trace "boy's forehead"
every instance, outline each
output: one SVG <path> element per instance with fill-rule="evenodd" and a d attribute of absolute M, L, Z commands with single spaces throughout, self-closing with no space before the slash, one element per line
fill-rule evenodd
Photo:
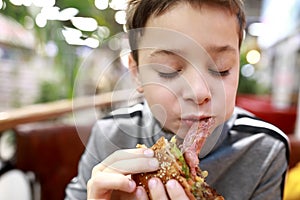
<path fill-rule="evenodd" d="M 180 32 L 169 29 L 150 27 L 152 28 L 145 28 L 139 31 L 143 33 L 139 36 L 138 50 L 146 50 L 150 56 L 165 55 L 169 54 L 170 55 L 176 55 L 193 59 L 194 58 L 198 58 L 203 56 L 205 57 L 209 55 L 216 55 L 224 53 L 238 53 L 238 46 L 231 45 L 230 43 L 219 43 L 213 40 L 209 41 L 205 43 L 201 43 L 188 35 Z"/>
<path fill-rule="evenodd" d="M 144 28 L 142 31 L 143 34 L 140 36 L 139 41 L 138 50 L 145 50 L 149 52 L 151 56 L 155 56 L 165 54 L 174 54 L 184 56 L 192 52 L 205 52 L 204 48 L 200 45 L 192 38 L 180 32 L 168 29 L 150 27 L 152 28 Z"/>
<path fill-rule="evenodd" d="M 204 49 L 209 52 L 219 52 L 227 50 L 231 51 L 235 51 L 239 49 L 238 42 L 239 38 L 238 33 L 236 17 L 227 12 L 220 13 L 220 8 L 205 7 L 199 8 L 193 8 L 189 5 L 182 6 L 178 5 L 160 16 L 153 17 L 147 22 L 146 27 L 138 31 L 141 33 L 138 41 L 139 48 L 166 49 L 174 52 L 178 51 L 182 53 L 194 50 L 200 51 Z M 203 11 L 203 9 L 207 9 L 207 11 Z M 224 21 L 224 17 L 228 18 Z"/>

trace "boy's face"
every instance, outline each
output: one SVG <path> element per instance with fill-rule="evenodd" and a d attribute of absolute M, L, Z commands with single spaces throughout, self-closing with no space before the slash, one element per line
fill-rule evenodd
<path fill-rule="evenodd" d="M 230 117 L 234 109 L 236 93 L 238 84 L 239 64 L 239 47 L 238 28 L 236 16 L 232 15 L 228 12 L 221 8 L 204 5 L 200 8 L 181 3 L 170 10 L 159 16 L 150 18 L 147 23 L 143 34 L 140 39 L 138 52 L 139 58 L 139 66 L 135 66 L 133 60 L 130 64 L 133 73 L 141 85 L 140 89 L 143 93 L 153 114 L 165 129 L 184 137 L 191 125 L 208 117 L 215 118 L 215 123 L 212 129 L 221 124 Z"/>

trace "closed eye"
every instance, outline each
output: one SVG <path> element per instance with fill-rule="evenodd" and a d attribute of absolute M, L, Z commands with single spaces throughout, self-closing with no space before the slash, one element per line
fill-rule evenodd
<path fill-rule="evenodd" d="M 230 71 L 228 70 L 220 71 L 209 69 L 209 71 L 212 75 L 216 76 L 220 76 L 224 77 L 230 74 Z"/>
<path fill-rule="evenodd" d="M 162 72 L 158 72 L 159 76 L 166 79 L 170 79 L 174 78 L 178 76 L 181 70 L 179 70 L 174 72 L 168 73 Z"/>

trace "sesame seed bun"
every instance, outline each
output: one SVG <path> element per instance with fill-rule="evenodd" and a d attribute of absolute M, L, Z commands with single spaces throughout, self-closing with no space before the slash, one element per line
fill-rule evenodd
<path fill-rule="evenodd" d="M 186 163 L 183 155 L 177 146 L 175 141 L 170 140 L 170 142 L 163 137 L 161 137 L 151 148 L 154 152 L 155 157 L 158 159 L 160 165 L 159 170 L 153 172 L 134 174 L 133 173 L 132 178 L 136 183 L 138 185 L 144 187 L 150 198 L 151 198 L 148 187 L 148 182 L 152 177 L 156 177 L 160 179 L 164 185 L 168 180 L 173 179 L 177 180 L 181 184 L 185 191 L 188 197 L 193 200 L 224 200 L 224 198 L 216 193 L 216 191 L 212 188 L 205 182 L 205 178 L 207 175 L 207 171 L 203 171 L 199 168 L 197 168 L 197 175 L 193 176 L 190 172 L 189 166 Z"/>

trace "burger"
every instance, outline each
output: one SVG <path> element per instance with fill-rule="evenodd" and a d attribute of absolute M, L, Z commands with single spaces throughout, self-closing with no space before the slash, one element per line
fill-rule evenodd
<path fill-rule="evenodd" d="M 205 180 L 209 173 L 200 169 L 198 155 L 208 134 L 208 132 L 210 121 L 206 121 L 201 124 L 191 128 L 184 140 L 182 144 L 178 145 L 178 141 L 175 136 L 169 141 L 166 138 L 162 137 L 150 148 L 154 151 L 154 156 L 159 160 L 159 169 L 153 172 L 141 173 L 132 175 L 132 179 L 136 182 L 137 185 L 144 187 L 149 197 L 151 198 L 148 186 L 148 181 L 153 177 L 159 178 L 165 185 L 169 179 L 174 179 L 178 181 L 184 189 L 187 196 L 193 200 L 223 200 L 225 199 L 205 182 Z M 145 145 L 137 145 L 138 148 L 143 148 Z"/>

